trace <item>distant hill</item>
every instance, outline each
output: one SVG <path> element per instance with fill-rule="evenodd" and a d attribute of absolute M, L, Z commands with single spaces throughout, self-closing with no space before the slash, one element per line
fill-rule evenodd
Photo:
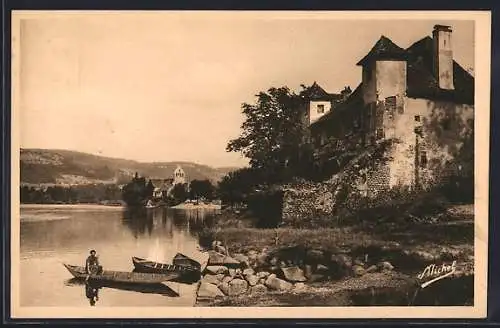
<path fill-rule="evenodd" d="M 168 162 L 146 163 L 130 160 L 105 157 L 80 152 L 65 150 L 39 149 L 21 149 L 20 158 L 20 166 L 21 184 L 62 184 L 75 185 L 95 183 L 116 183 L 120 184 L 128 182 L 135 172 L 147 178 L 171 178 L 174 170 L 179 164 L 187 174 L 189 180 L 198 179 L 208 179 L 215 183 L 229 172 L 238 169 L 234 167 L 214 168 L 209 166 L 188 162 Z"/>

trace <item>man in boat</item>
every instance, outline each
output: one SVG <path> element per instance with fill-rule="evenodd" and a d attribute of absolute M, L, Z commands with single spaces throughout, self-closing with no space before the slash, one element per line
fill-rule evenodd
<path fill-rule="evenodd" d="M 95 274 L 100 274 L 102 271 L 102 267 L 99 263 L 97 255 L 95 250 L 90 250 L 90 254 L 87 258 L 85 268 L 86 272 L 88 275 Z M 87 276 L 87 281 L 89 277 L 90 276 Z"/>

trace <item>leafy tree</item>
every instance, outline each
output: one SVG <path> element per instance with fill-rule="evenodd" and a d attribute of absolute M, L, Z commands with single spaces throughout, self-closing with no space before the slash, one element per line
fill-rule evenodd
<path fill-rule="evenodd" d="M 188 193 L 187 190 L 186 185 L 182 184 L 177 184 L 172 188 L 171 195 L 173 199 L 174 199 L 176 203 L 181 203 L 185 201 L 188 197 Z"/>
<path fill-rule="evenodd" d="M 139 206 L 143 205 L 148 199 L 152 197 L 153 190 L 151 188 L 152 184 L 146 184 L 146 179 L 143 177 L 139 177 L 137 172 L 131 182 L 125 185 L 122 192 L 123 200 L 130 206 Z"/>
<path fill-rule="evenodd" d="M 218 184 L 218 191 L 217 189 L 218 196 L 223 202 L 231 205 L 232 206 L 237 203 L 245 202 L 249 194 L 255 191 L 263 180 L 262 175 L 262 171 L 251 168 L 243 168 L 232 172 L 231 172 L 224 176 Z"/>
<path fill-rule="evenodd" d="M 147 185 L 146 186 L 145 191 L 144 198 L 151 198 L 153 194 L 155 188 L 151 180 L 149 180 Z"/>
<path fill-rule="evenodd" d="M 247 117 L 241 127 L 242 131 L 241 135 L 228 143 L 226 150 L 230 152 L 240 152 L 246 157 L 250 159 L 250 166 L 254 169 L 262 171 L 267 181 L 271 183 L 290 179 L 298 170 L 301 145 L 304 134 L 304 127 L 303 123 L 304 113 L 301 109 L 303 102 L 303 97 L 292 92 L 287 87 L 271 88 L 266 92 L 260 92 L 257 96 L 256 104 L 242 104 L 242 112 Z"/>
<path fill-rule="evenodd" d="M 215 190 L 215 188 L 209 180 L 192 180 L 190 184 L 190 197 L 194 199 L 205 198 L 209 199 L 213 199 Z"/>

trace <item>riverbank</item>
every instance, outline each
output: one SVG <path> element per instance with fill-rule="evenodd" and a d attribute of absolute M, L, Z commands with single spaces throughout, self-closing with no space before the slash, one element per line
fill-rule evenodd
<path fill-rule="evenodd" d="M 20 209 L 69 209 L 67 208 L 76 209 L 118 209 L 127 207 L 123 205 L 93 204 L 33 204 L 20 204 Z"/>
<path fill-rule="evenodd" d="M 206 203 L 201 204 L 183 203 L 176 205 L 169 208 L 178 209 L 184 209 L 188 210 L 195 209 L 217 210 L 219 210 L 221 209 L 221 205 L 215 204 L 204 204 Z"/>
<path fill-rule="evenodd" d="M 238 260 L 242 263 L 241 271 L 226 270 L 206 272 L 201 285 L 204 294 L 214 297 L 199 297 L 197 306 L 299 306 L 396 305 L 458 305 L 469 304 L 473 300 L 474 254 L 474 234 L 473 205 L 451 206 L 446 213 L 432 223 L 416 221 L 405 224 L 396 224 L 392 222 L 359 223 L 342 226 L 318 229 L 299 229 L 295 228 L 261 229 L 252 228 L 245 220 L 236 221 L 234 213 L 221 213 L 214 229 L 205 229 L 203 237 L 205 242 L 217 240 L 223 245 L 216 246 L 220 252 Z M 417 276 L 429 265 L 450 265 L 455 260 L 458 268 L 454 275 L 424 289 L 420 288 Z"/>

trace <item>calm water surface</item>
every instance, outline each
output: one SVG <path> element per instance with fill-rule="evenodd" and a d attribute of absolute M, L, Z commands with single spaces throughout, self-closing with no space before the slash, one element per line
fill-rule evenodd
<path fill-rule="evenodd" d="M 62 263 L 83 266 L 91 249 L 96 249 L 105 270 L 132 271 L 134 267 L 131 261 L 132 256 L 145 257 L 165 263 L 171 263 L 172 258 L 178 251 L 199 260 L 201 254 L 197 251 L 198 242 L 197 233 L 205 226 L 211 224 L 215 212 L 203 210 L 176 210 L 160 208 L 138 212 L 116 207 L 69 205 L 59 206 L 39 205 L 21 206 L 21 255 L 20 280 L 21 306 L 91 306 L 85 292 L 85 286 L 74 281 Z M 95 306 L 190 306 L 194 305 L 196 284 L 191 285 L 171 283 L 163 290 L 126 290 L 106 287 L 99 289 L 99 298 Z"/>

